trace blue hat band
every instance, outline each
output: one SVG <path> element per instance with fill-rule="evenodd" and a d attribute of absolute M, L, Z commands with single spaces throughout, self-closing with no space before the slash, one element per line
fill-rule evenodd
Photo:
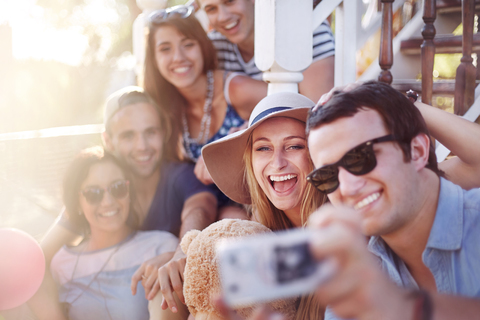
<path fill-rule="evenodd" d="M 273 107 L 262 112 L 255 117 L 252 122 L 250 126 L 254 125 L 254 124 L 270 114 L 276 112 L 293 109 L 294 108 L 288 107 Z"/>

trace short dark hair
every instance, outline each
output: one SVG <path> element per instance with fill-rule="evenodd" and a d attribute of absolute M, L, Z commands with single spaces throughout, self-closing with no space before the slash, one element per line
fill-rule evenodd
<path fill-rule="evenodd" d="M 69 221 L 83 231 L 88 233 L 89 227 L 88 222 L 83 214 L 79 214 L 80 206 L 79 198 L 81 185 L 88 175 L 90 169 L 94 164 L 106 162 L 110 162 L 119 167 L 126 179 L 130 181 L 129 195 L 130 199 L 129 217 L 127 223 L 136 230 L 138 228 L 139 220 L 138 215 L 134 209 L 134 203 L 136 198 L 135 189 L 132 184 L 132 176 L 128 168 L 124 165 L 115 157 L 111 154 L 105 151 L 103 147 L 97 146 L 82 150 L 74 159 L 66 171 L 63 182 L 63 199 Z"/>
<path fill-rule="evenodd" d="M 312 130 L 324 124 L 330 123 L 340 118 L 351 117 L 361 110 L 371 109 L 377 111 L 382 118 L 385 126 L 389 133 L 393 134 L 404 155 L 404 161 L 411 161 L 411 140 L 419 134 L 423 133 L 429 136 L 429 132 L 425 122 L 420 112 L 410 100 L 401 93 L 385 83 L 374 81 L 369 81 L 348 92 L 335 92 L 333 96 L 326 104 L 314 111 L 310 112 L 307 122 L 307 134 Z M 428 163 L 425 167 L 432 170 L 439 176 L 444 176 L 444 173 L 438 168 L 437 161 L 433 144 L 430 144 Z"/>
<path fill-rule="evenodd" d="M 217 67 L 217 59 L 216 50 L 212 42 L 208 37 L 203 28 L 193 14 L 186 18 L 180 16 L 175 14 L 170 16 L 159 23 L 151 24 L 148 32 L 144 71 L 143 86 L 146 92 L 154 99 L 158 106 L 164 110 L 169 117 L 172 124 L 172 134 L 166 145 L 168 150 L 167 157 L 170 160 L 175 160 L 182 159 L 179 139 L 182 131 L 181 124 L 181 113 L 186 107 L 187 102 L 174 86 L 170 83 L 160 74 L 155 57 L 156 44 L 155 41 L 155 33 L 160 27 L 170 26 L 175 28 L 186 37 L 198 41 L 199 43 L 204 63 L 203 72 L 205 74 L 210 70 L 215 70 Z"/>

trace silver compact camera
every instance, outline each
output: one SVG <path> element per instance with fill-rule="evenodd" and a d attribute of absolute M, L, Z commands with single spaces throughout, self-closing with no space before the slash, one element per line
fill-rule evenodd
<path fill-rule="evenodd" d="M 314 232 L 304 229 L 296 229 L 296 230 L 265 234 L 238 239 L 228 239 L 221 241 L 217 247 L 220 275 L 225 302 L 233 308 L 251 305 L 255 303 L 269 301 L 296 296 L 314 291 L 320 284 L 328 279 L 334 272 L 328 263 L 317 261 L 311 256 L 309 249 L 309 240 Z"/>

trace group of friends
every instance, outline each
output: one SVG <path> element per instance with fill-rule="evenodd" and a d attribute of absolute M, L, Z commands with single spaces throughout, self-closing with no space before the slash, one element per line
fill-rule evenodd
<path fill-rule="evenodd" d="M 307 227 L 319 230 L 309 245 L 314 257 L 330 261 L 335 267 L 335 274 L 315 292 L 298 298 L 296 319 L 472 319 L 480 315 L 480 245 L 480 188 L 480 129 L 477 125 L 407 97 L 384 83 L 370 82 L 332 89 L 334 44 L 328 23 L 322 23 L 313 34 L 313 63 L 303 74 L 298 93 L 278 93 L 267 96 L 267 87 L 254 63 L 254 0 L 197 0 L 197 4 L 205 11 L 213 30 L 207 35 L 195 17 L 192 6 L 178 6 L 150 14 L 144 74 L 142 87 L 127 87 L 112 94 L 105 103 L 103 145 L 83 150 L 67 168 L 63 185 L 64 210 L 42 242 L 49 270 L 40 289 L 28 304 L 38 319 L 191 319 L 184 303 L 183 279 L 186 257 L 177 242 L 192 229 L 201 230 L 217 220 L 227 218 L 252 219 L 275 231 Z M 458 156 L 437 164 L 430 134 Z M 226 320 L 238 318 L 219 299 L 215 305 Z M 282 316 L 260 308 L 253 319 L 277 319 Z"/>

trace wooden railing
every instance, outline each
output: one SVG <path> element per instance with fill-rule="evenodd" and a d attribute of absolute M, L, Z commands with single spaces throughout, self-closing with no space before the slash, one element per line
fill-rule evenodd
<path fill-rule="evenodd" d="M 382 16 L 381 37 L 379 59 L 379 63 L 382 70 L 379 76 L 378 75 L 378 80 L 384 82 L 388 84 L 392 84 L 393 78 L 390 69 L 393 64 L 393 42 L 392 44 L 393 36 L 392 28 L 393 22 L 393 15 L 392 6 L 393 0 L 381 0 L 382 6 Z"/>
<path fill-rule="evenodd" d="M 435 49 L 434 39 L 436 32 L 434 25 L 434 22 L 436 18 L 436 0 L 424 0 L 424 9 L 423 20 L 425 24 L 422 30 L 422 35 L 424 40 L 421 46 L 422 79 L 422 101 L 427 104 L 432 104 L 433 86 L 433 73 Z"/>
<path fill-rule="evenodd" d="M 455 114 L 464 115 L 473 103 L 474 99 L 476 73 L 476 69 L 473 65 L 472 51 L 475 8 L 475 4 L 474 0 L 462 0 L 462 20 L 463 26 L 462 49 L 463 57 L 462 55 L 461 62 L 456 72 L 455 93 L 455 97 L 454 108 Z"/>

